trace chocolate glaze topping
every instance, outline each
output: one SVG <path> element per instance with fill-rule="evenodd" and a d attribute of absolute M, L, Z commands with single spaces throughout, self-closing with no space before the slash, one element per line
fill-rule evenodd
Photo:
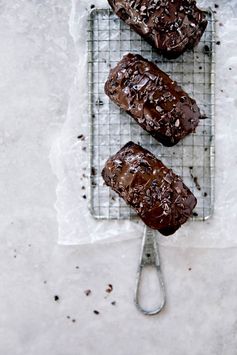
<path fill-rule="evenodd" d="M 195 197 L 182 181 L 180 177 L 175 174 L 151 153 L 133 142 L 129 142 L 118 152 L 107 161 L 102 172 L 102 176 L 106 184 L 119 194 L 129 205 L 133 207 L 144 223 L 151 228 L 159 230 L 164 235 L 171 235 L 189 218 L 197 202 Z"/>
<path fill-rule="evenodd" d="M 133 117 L 141 127 L 151 134 L 156 139 L 166 146 L 172 146 L 176 144 L 187 135 L 195 130 L 201 116 L 200 111 L 194 100 L 166 74 L 162 71 L 153 63 L 145 59 L 139 55 L 127 54 L 122 59 L 110 72 L 108 79 L 105 84 L 105 92 L 110 98 L 115 103 Z"/>
<path fill-rule="evenodd" d="M 190 49 L 197 45 L 207 25 L 207 21 L 204 12 L 196 7 L 196 1 L 192 0 L 108 0 L 108 1 L 114 12 L 136 32 L 141 35 L 144 39 L 157 49 L 161 53 L 170 58 L 174 58 L 183 53 L 186 49 Z"/>

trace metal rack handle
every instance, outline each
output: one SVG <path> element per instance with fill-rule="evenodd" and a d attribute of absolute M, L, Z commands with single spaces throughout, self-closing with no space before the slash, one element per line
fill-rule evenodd
<path fill-rule="evenodd" d="M 163 308 L 165 304 L 166 299 L 165 292 L 165 288 L 162 274 L 161 270 L 157 238 L 157 232 L 145 226 L 142 242 L 141 254 L 136 279 L 135 302 L 137 309 L 146 315 L 155 315 L 159 313 Z M 158 305 L 154 309 L 148 310 L 143 308 L 140 303 L 141 278 L 144 267 L 149 265 L 155 268 L 158 274 L 158 281 L 160 285 L 161 293 L 161 298 L 162 299 L 158 300 Z"/>

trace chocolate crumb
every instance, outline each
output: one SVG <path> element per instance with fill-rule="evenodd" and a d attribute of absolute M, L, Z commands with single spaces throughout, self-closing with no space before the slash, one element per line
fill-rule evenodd
<path fill-rule="evenodd" d="M 206 146 L 204 150 L 207 151 L 208 149 Z"/>
<path fill-rule="evenodd" d="M 91 175 L 94 176 L 96 175 L 96 170 L 93 166 L 91 169 Z"/>
<path fill-rule="evenodd" d="M 199 70 L 202 70 L 202 66 L 199 66 Z"/>
<path fill-rule="evenodd" d="M 42 282 L 45 284 L 47 284 L 47 281 L 45 280 Z"/>
<path fill-rule="evenodd" d="M 67 316 L 67 319 L 70 319 L 70 316 Z"/>
<path fill-rule="evenodd" d="M 203 49 L 205 54 L 209 54 L 210 53 L 210 49 L 208 45 L 204 45 L 204 48 Z"/>
<path fill-rule="evenodd" d="M 222 43 L 220 41 L 216 41 L 216 45 L 220 45 Z"/>
<path fill-rule="evenodd" d="M 205 198 L 208 194 L 207 193 L 207 192 L 204 192 L 203 196 L 204 195 Z"/>
<path fill-rule="evenodd" d="M 56 302 L 59 301 L 59 297 L 60 296 L 56 295 L 55 294 L 54 299 Z"/>
<path fill-rule="evenodd" d="M 194 167 L 190 166 L 189 169 L 192 170 L 193 168 Z"/>
<path fill-rule="evenodd" d="M 91 294 L 91 290 L 89 289 L 88 289 L 84 291 L 85 295 L 88 296 Z"/>
<path fill-rule="evenodd" d="M 214 4 L 215 9 L 216 8 L 219 8 L 219 5 L 218 4 Z"/>
<path fill-rule="evenodd" d="M 104 105 L 103 101 L 99 99 L 98 100 L 97 99 L 95 103 L 97 106 L 101 106 Z"/>
<path fill-rule="evenodd" d="M 221 26 L 224 26 L 223 23 L 222 24 L 220 21 L 219 26 L 223 27 Z"/>
<path fill-rule="evenodd" d="M 198 181 L 198 177 L 194 176 L 196 177 L 193 177 L 193 179 L 197 189 L 200 190 L 201 190 L 201 187 Z"/>
<path fill-rule="evenodd" d="M 107 293 L 111 293 L 113 289 L 113 288 L 112 284 L 108 284 L 108 286 L 106 290 Z"/>
<path fill-rule="evenodd" d="M 74 267 L 77 269 L 79 269 L 79 266 Z"/>
<path fill-rule="evenodd" d="M 191 271 L 192 269 L 193 268 L 189 267 L 188 270 Z"/>
<path fill-rule="evenodd" d="M 76 321 L 76 319 L 72 319 L 72 322 L 75 323 Z"/>
<path fill-rule="evenodd" d="M 101 314 L 100 313 L 98 310 L 94 310 L 93 313 L 97 315 Z"/>
<path fill-rule="evenodd" d="M 81 189 L 84 190 L 85 190 L 85 186 L 82 186 Z"/>
<path fill-rule="evenodd" d="M 85 136 L 82 134 L 80 134 L 77 138 L 83 141 L 85 140 Z"/>
<path fill-rule="evenodd" d="M 111 305 L 115 306 L 116 305 L 116 301 L 112 301 L 111 304 Z"/>
<path fill-rule="evenodd" d="M 95 8 L 95 5 L 93 3 L 91 6 L 91 9 Z"/>
<path fill-rule="evenodd" d="M 87 198 L 86 195 L 83 195 L 82 198 L 85 199 Z"/>
<path fill-rule="evenodd" d="M 193 212 L 193 216 L 196 217 L 198 216 L 198 213 L 197 212 Z"/>
<path fill-rule="evenodd" d="M 87 148 L 86 147 L 82 147 L 82 150 L 85 151 L 86 151 Z"/>
<path fill-rule="evenodd" d="M 232 70 L 231 66 L 229 69 L 230 70 Z"/>

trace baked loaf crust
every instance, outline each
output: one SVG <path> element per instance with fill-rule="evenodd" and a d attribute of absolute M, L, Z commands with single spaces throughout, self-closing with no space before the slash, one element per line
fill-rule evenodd
<path fill-rule="evenodd" d="M 188 134 L 194 132 L 201 116 L 200 111 L 194 100 L 166 74 L 162 71 L 153 63 L 145 59 L 139 55 L 127 54 L 122 59 L 114 68 L 110 70 L 109 77 L 105 84 L 105 92 L 110 98 L 115 103 L 133 117 L 139 125 L 165 146 L 172 146 L 176 144 Z"/>
<path fill-rule="evenodd" d="M 196 1 L 192 0 L 108 0 L 109 3 L 116 15 L 128 24 L 133 30 L 139 34 L 156 49 L 160 53 L 169 58 L 175 58 L 182 54 L 187 49 L 191 49 L 199 43 L 201 37 L 207 26 L 207 21 L 204 12 L 197 8 Z"/>
<path fill-rule="evenodd" d="M 106 184 L 119 194 L 137 213 L 146 225 L 153 229 L 157 229 L 164 235 L 171 235 L 189 218 L 197 202 L 196 198 L 182 181 L 172 170 L 168 168 L 150 152 L 133 142 L 129 142 L 118 152 L 115 155 L 108 159 L 102 172 L 102 176 Z"/>

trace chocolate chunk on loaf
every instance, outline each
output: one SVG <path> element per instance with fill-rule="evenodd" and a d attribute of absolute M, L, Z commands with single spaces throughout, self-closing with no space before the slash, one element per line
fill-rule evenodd
<path fill-rule="evenodd" d="M 195 101 L 174 81 L 153 63 L 145 59 L 139 55 L 127 54 L 122 59 L 110 72 L 108 79 L 105 84 L 105 92 L 110 98 L 115 103 L 133 117 L 139 125 L 165 146 L 172 146 L 176 144 L 188 134 L 194 132 L 201 116 L 200 111 Z"/>
<path fill-rule="evenodd" d="M 118 152 L 107 161 L 102 172 L 102 176 L 106 184 L 119 194 L 131 207 L 133 207 L 145 224 L 151 228 L 159 230 L 164 235 L 171 235 L 183 224 L 187 221 L 196 205 L 197 201 L 195 197 L 182 181 L 172 170 L 168 168 L 150 152 L 133 142 L 129 142 Z"/>
<path fill-rule="evenodd" d="M 192 0 L 108 0 L 108 1 L 114 12 L 136 32 L 140 35 L 163 55 L 169 58 L 175 58 L 182 54 L 187 49 L 191 49 L 199 43 L 201 37 L 207 26 L 207 21 L 204 12 L 197 8 L 196 1 Z"/>

